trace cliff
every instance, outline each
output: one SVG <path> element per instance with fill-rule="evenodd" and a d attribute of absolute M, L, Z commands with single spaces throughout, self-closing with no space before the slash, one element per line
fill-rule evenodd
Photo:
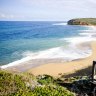
<path fill-rule="evenodd" d="M 96 25 L 96 18 L 80 18 L 76 19 L 72 19 L 67 22 L 68 25 Z"/>

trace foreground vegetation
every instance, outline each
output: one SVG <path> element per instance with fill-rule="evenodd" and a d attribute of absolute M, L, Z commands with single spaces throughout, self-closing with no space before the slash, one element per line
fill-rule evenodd
<path fill-rule="evenodd" d="M 76 19 L 72 19 L 68 21 L 68 25 L 96 25 L 96 18 L 80 18 Z"/>
<path fill-rule="evenodd" d="M 74 94 L 64 87 L 58 84 L 57 81 L 58 80 L 56 80 L 52 77 L 47 75 L 41 76 L 36 77 L 31 74 L 23 73 L 24 74 L 19 73 L 19 74 L 9 72 L 3 71 L 0 70 L 0 96 L 74 96 Z"/>
<path fill-rule="evenodd" d="M 69 77 L 65 77 L 65 75 L 61 75 L 61 77 L 57 78 L 53 78 L 52 76 L 46 75 L 41 75 L 36 77 L 29 73 L 13 73 L 0 70 L 0 96 L 92 96 L 90 95 L 91 93 L 91 86 L 89 77 L 87 75 L 85 76 L 70 76 L 70 79 Z"/>

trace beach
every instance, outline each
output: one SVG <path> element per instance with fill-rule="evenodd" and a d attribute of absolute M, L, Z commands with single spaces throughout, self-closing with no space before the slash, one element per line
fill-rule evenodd
<path fill-rule="evenodd" d="M 93 60 L 95 60 L 96 58 L 96 33 L 96 27 L 92 26 L 75 26 L 65 25 L 65 23 L 59 22 L 24 22 L 25 26 L 23 26 L 23 22 L 3 22 L 5 23 L 5 27 L 3 30 L 1 27 L 2 31 L 2 35 L 0 38 L 1 42 L 0 53 L 0 69 L 9 70 L 15 72 L 27 72 L 31 73 L 35 75 L 39 75 L 46 74 L 54 76 L 59 76 L 59 74 L 68 74 L 76 72 L 78 70 L 80 70 L 92 65 Z M 7 27 L 12 31 L 9 31 L 5 28 Z M 2 22 L 0 26 L 4 26 Z M 26 31 L 26 29 L 28 34 L 25 35 Z M 23 27 L 20 29 L 16 27 L 18 27 Z M 9 26 L 10 23 L 10 27 L 7 26 Z M 28 26 L 31 25 L 33 26 Z M 15 29 L 17 28 L 18 30 Z M 34 30 L 35 27 L 35 32 Z M 31 28 L 31 32 L 30 30 Z M 10 33 L 10 37 L 9 35 Z"/>
<path fill-rule="evenodd" d="M 0 0 L 0 96 L 96 96 L 96 63 L 96 7 L 96 0 Z"/>
<path fill-rule="evenodd" d="M 68 62 L 63 63 L 65 62 L 61 63 L 54 63 L 56 64 L 52 63 L 46 64 L 39 66 L 35 68 L 33 68 L 29 70 L 28 71 L 28 72 L 33 74 L 36 75 L 40 75 L 44 74 L 51 75 L 57 77 L 61 74 L 69 74 L 74 73 L 79 70 L 84 69 L 90 66 L 92 66 L 93 59 L 94 60 L 96 60 L 96 42 L 95 41 L 91 41 L 93 42 L 90 42 L 92 50 L 92 55 L 86 58 L 76 60 Z"/>

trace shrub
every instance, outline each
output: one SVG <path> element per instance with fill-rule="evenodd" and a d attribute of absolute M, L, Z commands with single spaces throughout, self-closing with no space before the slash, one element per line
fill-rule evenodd
<path fill-rule="evenodd" d="M 28 89 L 25 84 L 26 83 L 22 80 L 22 76 L 18 76 L 20 75 L 9 73 L 11 72 L 0 71 L 0 95 L 4 96 L 3 95 L 5 96 L 6 94 L 7 96 L 12 94 L 16 94 L 17 92 L 17 94 L 23 91 L 26 92 L 28 91 Z"/>
<path fill-rule="evenodd" d="M 48 75 L 41 75 L 43 76 L 38 76 L 37 78 L 39 83 L 43 85 L 44 83 L 46 85 L 51 83 L 55 83 L 54 80 L 54 78 L 52 76 Z"/>
<path fill-rule="evenodd" d="M 50 75 L 40 76 L 42 77 L 44 78 L 38 78 L 38 83 L 35 77 L 34 81 L 32 77 L 33 77 L 33 76 L 26 74 L 28 75 L 22 74 L 16 74 L 4 71 L 1 71 L 0 69 L 0 96 L 74 96 L 72 92 L 69 91 L 63 87 L 61 87 L 61 86 L 54 83 L 55 82 L 53 78 L 54 77 L 48 76 Z M 31 86 L 27 86 L 27 82 L 29 85 Z M 41 87 L 39 83 L 43 84 L 42 86 L 41 84 Z M 35 82 L 36 84 L 33 83 Z M 53 84 L 50 84 L 51 83 Z M 35 87 L 32 87 L 33 86 Z"/>
<path fill-rule="evenodd" d="M 71 92 L 64 88 L 60 86 L 47 86 L 43 87 L 36 87 L 33 92 L 36 96 L 73 96 L 75 95 L 71 93 Z"/>

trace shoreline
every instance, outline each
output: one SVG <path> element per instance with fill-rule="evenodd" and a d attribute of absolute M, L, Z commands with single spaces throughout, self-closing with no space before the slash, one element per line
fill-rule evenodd
<path fill-rule="evenodd" d="M 40 70 L 43 70 L 42 67 L 44 66 L 48 66 L 49 67 L 48 71 L 50 71 L 50 67 L 58 66 L 58 69 L 61 65 L 63 67 L 68 64 L 69 67 L 70 64 L 68 63 L 79 61 L 85 59 L 92 56 L 90 56 L 91 54 L 91 48 L 92 46 L 92 51 L 94 54 L 93 50 L 93 46 L 92 42 L 91 44 L 89 43 L 95 40 L 96 42 L 96 38 L 92 36 L 96 33 L 96 31 L 95 33 L 96 28 L 94 28 L 91 26 L 89 30 L 91 30 L 91 31 L 87 32 L 88 36 L 83 34 L 81 33 L 83 32 L 79 33 L 82 34 L 80 37 L 67 38 L 63 39 L 66 40 L 68 43 L 69 41 L 71 46 L 68 46 L 72 49 L 73 48 L 76 50 L 68 50 L 68 53 L 66 54 L 64 54 L 64 50 L 61 52 L 63 53 L 63 58 L 33 58 L 29 56 L 24 58 L 20 60 L 18 60 L 14 62 L 10 63 L 6 65 L 0 66 L 0 69 L 8 70 L 12 71 L 23 72 L 27 72 L 25 71 L 32 72 L 33 74 L 37 73 L 36 74 L 38 73 L 37 71 L 39 71 L 38 67 L 39 68 L 41 68 Z M 40 57 L 41 56 L 46 57 L 46 51 L 45 53 L 46 49 L 43 53 L 43 51 L 39 53 L 41 53 L 42 54 L 38 56 Z M 72 57 L 70 58 L 66 58 L 66 55 L 69 54 L 68 56 L 70 56 L 71 53 Z M 58 74 L 62 73 L 64 72 L 63 71 L 60 71 L 59 73 L 59 71 L 58 70 Z M 57 51 L 60 52 L 61 50 L 58 49 L 58 50 L 55 48 Z M 52 52 L 49 53 L 55 52 L 53 51 L 52 50 L 54 49 L 54 48 L 52 49 L 51 50 Z M 74 51 L 77 51 L 76 54 L 74 54 Z M 41 72 L 39 72 L 41 75 L 43 71 Z M 76 68 L 75 68 L 75 70 L 79 70 Z M 58 54 L 61 56 L 62 54 Z M 65 72 L 64 73 L 68 73 L 69 72 Z M 94 47 L 96 45 L 95 43 Z M 80 49 L 80 51 L 77 50 Z M 84 52 L 84 54 L 81 53 Z M 45 54 L 45 55 L 43 54 L 44 52 Z M 75 65 L 73 66 L 77 67 Z M 44 67 L 45 69 L 47 68 L 45 67 Z M 36 70 L 37 70 L 36 73 L 35 70 Z M 51 73 L 49 74 L 48 72 L 49 76 Z M 83 35 L 84 37 L 81 36 Z M 65 55 L 65 60 L 64 58 Z M 73 67 L 72 70 L 74 69 Z M 47 74 L 45 71 L 44 72 Z M 92 33 L 90 32 L 92 31 Z M 50 48 L 49 50 L 50 52 Z M 56 52 L 55 54 L 57 54 Z M 52 70 L 54 70 L 53 68 Z M 78 54 L 79 53 L 79 56 Z M 31 71 L 28 71 L 29 70 Z"/>
<path fill-rule="evenodd" d="M 36 59 L 32 59 L 31 57 L 26 57 L 26 60 L 25 57 L 23 61 L 23 59 L 10 63 L 6 65 L 1 66 L 1 69 L 13 71 L 18 72 L 25 72 L 32 69 L 37 68 L 40 66 L 40 67 L 47 64 L 63 64 L 75 61 L 83 59 L 90 56 L 92 54 L 90 53 L 89 55 L 89 53 L 84 57 L 83 58 L 83 54 L 82 57 L 79 57 L 75 59 L 71 59 L 73 60 L 67 58 L 63 59 L 65 58 L 50 58 L 52 59 L 48 58 L 46 59 L 42 58 L 38 59 L 40 58 Z M 87 50 L 90 49 L 91 51 L 91 43 L 90 45 L 91 40 L 89 43 L 88 41 L 81 43 L 77 44 L 76 43 L 74 47 L 76 47 L 76 49 L 82 50 L 86 50 L 85 49 Z M 80 53 L 82 54 L 82 52 Z"/>
<path fill-rule="evenodd" d="M 30 69 L 30 66 L 32 68 L 40 66 L 45 64 L 52 63 L 62 63 L 74 61 L 78 59 L 82 59 L 87 57 L 90 56 L 91 52 L 91 47 L 89 42 L 87 41 L 82 43 L 76 44 L 70 43 L 70 47 L 72 47 L 74 50 L 73 49 L 71 53 L 73 52 L 73 53 L 75 57 L 71 58 L 61 58 L 63 57 L 57 58 L 39 58 L 33 59 L 33 58 L 29 56 L 19 60 L 13 62 L 2 66 L 0 66 L 0 69 L 5 69 L 10 70 L 8 69 L 13 70 L 17 70 L 21 72 L 23 71 L 23 72 Z M 74 54 L 74 51 L 75 50 L 78 52 L 80 53 Z M 90 52 L 85 51 L 83 50 L 87 50 Z M 79 56 L 79 58 L 77 54 L 81 55 Z M 82 53 L 83 51 L 84 53 L 83 55 Z M 81 53 L 79 52 L 80 50 L 81 52 Z M 77 56 L 78 57 L 75 56 L 76 54 Z M 69 52 L 70 54 L 70 49 Z M 23 67 L 26 66 L 25 68 Z M 65 55 L 67 55 L 66 53 Z"/>
<path fill-rule="evenodd" d="M 33 68 L 29 70 L 28 71 L 28 72 L 33 74 L 37 76 L 37 75 L 41 75 L 45 74 L 54 76 L 58 77 L 60 73 L 61 74 L 69 74 L 74 73 L 79 70 L 86 68 L 90 66 L 92 66 L 93 59 L 94 60 L 96 60 L 96 41 L 92 41 L 91 44 L 92 51 L 92 55 L 88 57 L 76 60 L 70 61 L 71 62 L 55 63 L 56 64 L 52 63 L 48 63 L 44 65 L 39 66 L 35 68 Z"/>

